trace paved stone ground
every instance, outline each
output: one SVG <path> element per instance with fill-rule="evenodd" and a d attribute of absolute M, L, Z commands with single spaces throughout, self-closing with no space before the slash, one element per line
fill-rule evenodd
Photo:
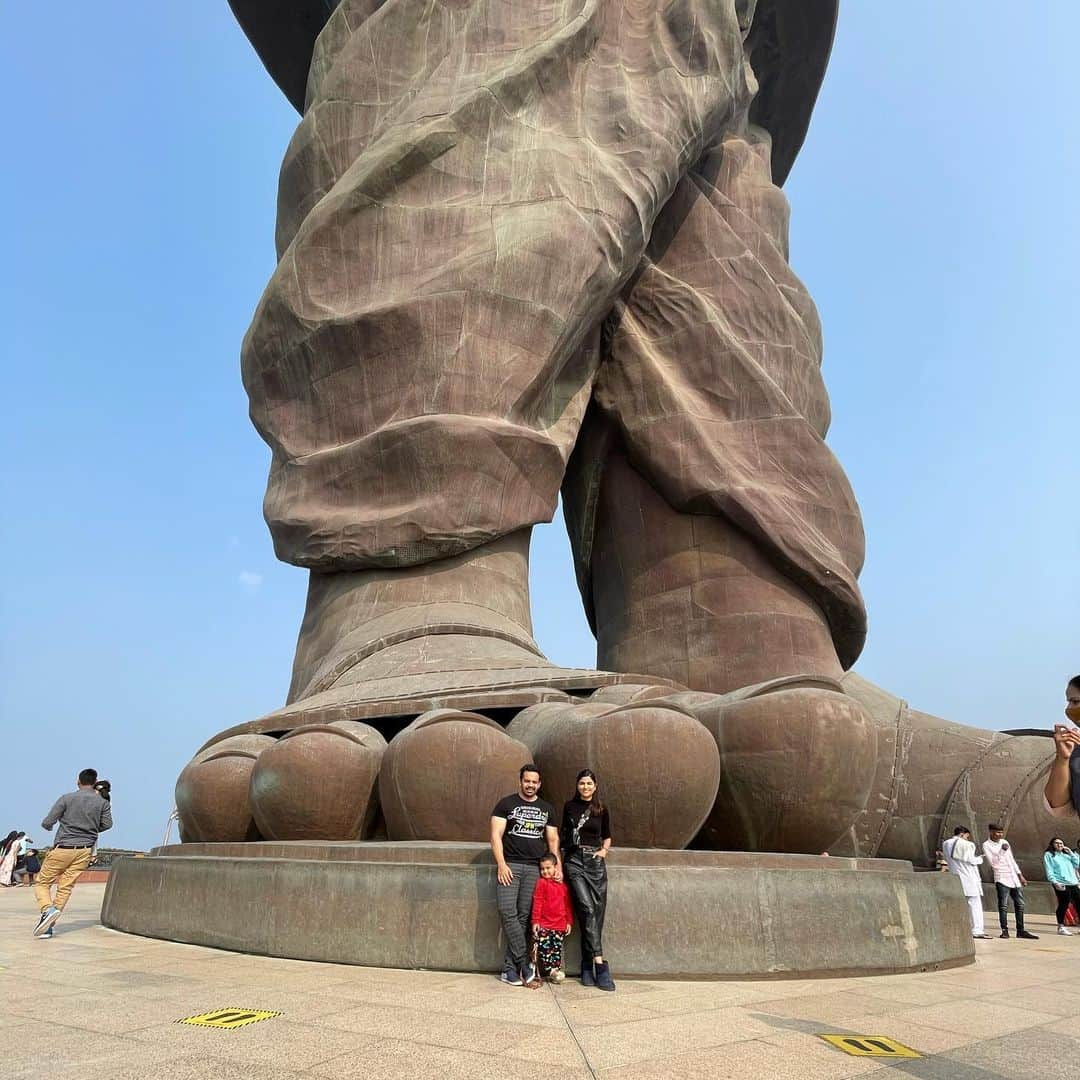
<path fill-rule="evenodd" d="M 520 1080 L 530 1074 L 610 1080 L 682 1077 L 846 1078 L 886 1069 L 926 1080 L 1052 1080 L 1075 1076 L 1080 1048 L 1080 937 L 1056 937 L 1050 919 L 1035 917 L 1032 926 L 1040 941 L 979 941 L 976 965 L 929 974 L 811 981 L 675 982 L 622 980 L 614 995 L 568 983 L 535 991 L 503 986 L 490 976 L 371 969 L 254 957 L 123 935 L 103 928 L 98 921 L 103 885 L 79 885 L 52 941 L 31 938 L 35 914 L 31 889 L 0 890 L 0 1024 L 5 1036 L 1 1074 L 7 1077 L 257 1080 L 440 1077 Z M 885 1062 L 849 1056 L 818 1039 L 820 1033 L 886 1034 L 925 1055 L 918 1059 Z M 281 1011 L 281 1016 L 232 1031 L 177 1025 L 182 1017 L 230 1006 Z"/>

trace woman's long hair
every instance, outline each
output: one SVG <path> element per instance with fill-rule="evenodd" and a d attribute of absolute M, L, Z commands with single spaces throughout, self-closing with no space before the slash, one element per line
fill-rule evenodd
<path fill-rule="evenodd" d="M 1063 848 L 1067 846 L 1062 837 L 1052 837 L 1049 842 L 1045 850 L 1047 854 L 1055 854 L 1054 847 L 1055 842 L 1061 841 Z"/>
<path fill-rule="evenodd" d="M 595 773 L 590 769 L 587 768 L 580 771 L 577 776 L 575 782 L 575 798 L 581 800 L 580 792 L 578 789 L 578 785 L 582 779 L 588 777 L 597 785 L 593 795 L 589 803 L 591 816 L 598 816 L 603 813 L 604 807 L 601 801 L 598 781 Z"/>
<path fill-rule="evenodd" d="M 4 839 L 0 844 L 0 857 L 6 855 L 15 840 L 19 837 L 26 834 L 21 833 L 16 830 L 12 830 Z"/>

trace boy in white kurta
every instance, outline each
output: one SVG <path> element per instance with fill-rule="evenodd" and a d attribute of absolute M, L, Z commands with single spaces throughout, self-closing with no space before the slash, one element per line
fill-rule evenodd
<path fill-rule="evenodd" d="M 982 883 L 978 868 L 983 861 L 983 857 L 978 855 L 969 830 L 963 827 L 957 827 L 952 837 L 945 841 L 942 850 L 950 871 L 960 878 L 964 894 L 968 904 L 974 938 L 989 938 L 985 931 L 982 904 Z"/>

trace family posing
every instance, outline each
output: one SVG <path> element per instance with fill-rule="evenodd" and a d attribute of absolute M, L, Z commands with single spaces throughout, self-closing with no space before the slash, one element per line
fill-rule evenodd
<path fill-rule="evenodd" d="M 563 980 L 563 938 L 570 932 L 575 914 L 581 931 L 581 984 L 611 991 L 615 988 L 608 963 L 603 958 L 602 937 L 607 897 L 607 858 L 612 842 L 608 809 L 601 799 L 595 774 L 586 768 L 577 775 L 576 794 L 565 806 L 560 820 L 553 805 L 540 798 L 541 776 L 538 768 L 531 763 L 520 768 L 518 791 L 500 800 L 491 814 L 491 845 L 497 868 L 497 906 L 507 943 L 501 980 L 508 984 L 537 988 L 543 975 L 558 983 Z M 530 930 L 533 948 L 530 956 Z"/>

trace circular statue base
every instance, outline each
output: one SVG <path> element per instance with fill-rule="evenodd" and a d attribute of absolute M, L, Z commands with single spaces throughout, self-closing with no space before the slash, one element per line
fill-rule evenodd
<path fill-rule="evenodd" d="M 102 923 L 125 932 L 248 953 L 356 965 L 478 972 L 498 972 L 504 945 L 495 905 L 495 867 L 486 844 L 399 842 L 259 842 L 238 844 L 187 844 L 156 849 L 149 857 L 122 859 L 114 865 L 104 900 Z M 808 977 L 919 971 L 971 962 L 974 954 L 967 908 L 955 876 L 915 872 L 907 861 L 799 855 L 620 849 L 611 858 L 605 952 L 618 976 L 694 978 Z M 577 930 L 567 942 L 567 972 L 577 972 Z"/>

